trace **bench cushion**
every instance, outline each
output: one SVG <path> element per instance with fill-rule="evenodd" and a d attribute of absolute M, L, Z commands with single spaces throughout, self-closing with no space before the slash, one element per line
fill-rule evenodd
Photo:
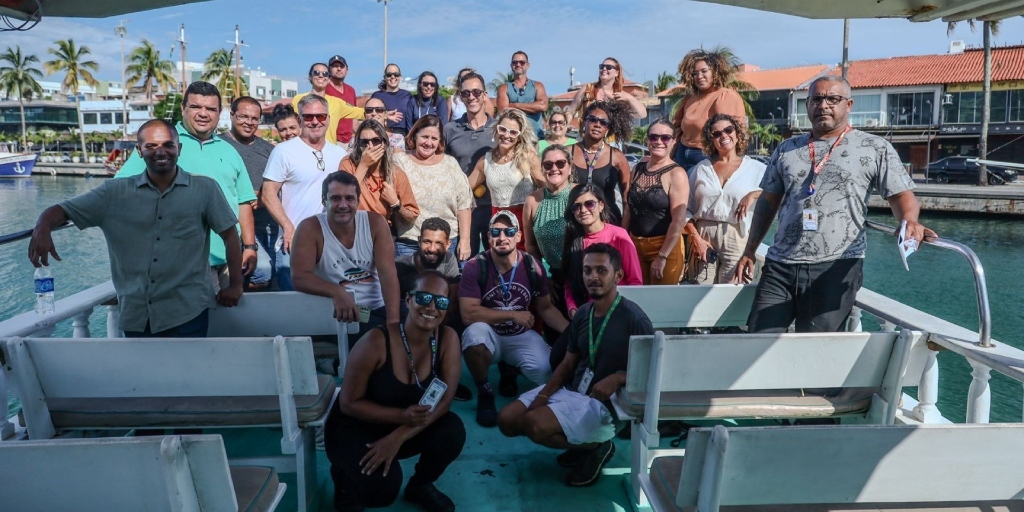
<path fill-rule="evenodd" d="M 95 429 L 118 428 L 181 427 L 194 426 L 207 427 L 265 425 L 281 425 L 279 398 L 275 396 L 235 397 L 88 398 L 46 399 L 56 429 Z M 336 387 L 333 377 L 318 374 L 318 395 L 295 396 L 298 420 L 301 425 L 314 421 L 325 413 L 335 392 Z"/>
<path fill-rule="evenodd" d="M 279 485 L 278 473 L 272 467 L 252 466 L 230 467 L 231 476 L 239 512 L 265 512 L 270 511 Z"/>
<path fill-rule="evenodd" d="M 662 393 L 659 419 L 746 419 L 769 418 L 817 418 L 866 412 L 870 407 L 872 396 L 878 392 L 878 388 L 846 388 L 831 396 L 824 396 L 807 391 L 793 390 L 679 392 Z M 634 418 L 642 418 L 647 395 L 645 391 L 629 393 L 621 390 L 613 397 L 617 405 Z"/>

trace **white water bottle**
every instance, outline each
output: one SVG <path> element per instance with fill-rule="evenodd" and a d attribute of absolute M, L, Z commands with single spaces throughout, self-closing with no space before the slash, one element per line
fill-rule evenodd
<path fill-rule="evenodd" d="M 35 269 L 34 278 L 34 286 L 36 298 L 35 311 L 39 314 L 49 314 L 54 312 L 54 278 L 52 273 L 48 266 L 43 266 Z"/>

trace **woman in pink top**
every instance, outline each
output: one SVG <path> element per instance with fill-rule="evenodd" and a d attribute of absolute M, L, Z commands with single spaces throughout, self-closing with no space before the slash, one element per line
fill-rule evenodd
<path fill-rule="evenodd" d="M 684 57 L 678 68 L 682 86 L 686 88 L 686 96 L 672 120 L 680 137 L 673 160 L 688 171 L 709 156 L 703 154 L 702 132 L 705 124 L 712 115 L 725 114 L 740 120 L 745 126 L 747 117 L 744 102 L 738 92 L 727 85 L 734 66 L 730 61 L 731 56 L 724 49 L 716 48 L 711 51 L 693 50 Z"/>
<path fill-rule="evenodd" d="M 562 262 L 566 278 L 566 284 L 564 294 L 567 308 L 570 318 L 574 315 L 579 305 L 586 303 L 590 300 L 583 278 L 582 262 L 584 249 L 595 243 L 606 243 L 612 245 L 621 253 L 624 276 L 618 285 L 643 285 L 642 274 L 636 249 L 627 231 L 609 222 L 611 218 L 601 189 L 592 184 L 581 184 L 574 187 L 570 193 L 565 218 L 567 223 Z"/>

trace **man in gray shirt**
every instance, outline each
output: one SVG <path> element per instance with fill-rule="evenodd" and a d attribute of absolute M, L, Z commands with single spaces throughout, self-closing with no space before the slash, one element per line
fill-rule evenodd
<path fill-rule="evenodd" d="M 761 184 L 763 192 L 756 204 L 749 238 L 733 278 L 734 283 L 749 283 L 753 277 L 755 253 L 777 213 L 780 225 L 765 260 L 748 323 L 751 332 L 783 332 L 795 321 L 797 332 L 831 332 L 841 330 L 853 306 L 862 281 L 862 265 L 866 247 L 866 222 L 867 200 L 872 189 L 887 200 L 897 221 L 907 223 L 906 236 L 920 242 L 927 236 L 936 236 L 918 222 L 919 205 L 912 191 L 914 184 L 895 149 L 883 138 L 853 129 L 848 122 L 848 114 L 853 103 L 850 85 L 841 77 L 830 75 L 816 79 L 809 88 L 807 109 L 813 123 L 812 133 L 794 137 L 782 143 L 773 154 Z"/>
<path fill-rule="evenodd" d="M 208 323 L 208 307 L 214 294 L 209 272 L 210 230 L 218 233 L 225 244 L 230 285 L 216 293 L 216 300 L 224 307 L 235 307 L 242 293 L 241 244 L 235 225 L 237 221 L 217 183 L 212 179 L 187 173 L 176 166 L 181 144 L 175 127 L 162 119 L 147 121 L 138 131 L 138 150 L 146 165 L 145 173 L 131 178 L 106 181 L 101 187 L 48 208 L 39 216 L 29 247 L 29 259 L 35 267 L 48 266 L 50 255 L 60 261 L 51 237 L 52 229 L 71 219 L 80 230 L 97 225 L 103 232 L 108 245 L 112 278 L 120 306 L 120 327 L 128 337 L 205 337 Z"/>
<path fill-rule="evenodd" d="M 468 177 L 474 169 L 478 160 L 494 147 L 493 132 L 494 120 L 485 108 L 487 97 L 484 79 L 477 73 L 471 72 L 462 76 L 460 83 L 460 98 L 466 106 L 467 112 L 461 118 L 453 120 L 444 126 L 444 137 L 447 153 L 455 158 Z M 482 195 L 476 196 L 476 206 L 473 212 L 471 224 L 470 241 L 471 256 L 478 254 L 481 248 L 481 241 L 487 241 L 485 233 L 489 227 L 491 213 L 491 199 L 485 187 Z"/>

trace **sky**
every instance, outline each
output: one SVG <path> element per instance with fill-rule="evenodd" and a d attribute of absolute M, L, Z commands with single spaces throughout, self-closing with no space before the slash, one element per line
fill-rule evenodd
<path fill-rule="evenodd" d="M 388 4 L 388 61 L 399 64 L 406 78 L 431 69 L 443 82 L 465 66 L 475 67 L 488 81 L 507 70 L 513 52 L 520 49 L 530 55 L 529 76 L 545 83 L 550 96 L 568 90 L 570 68 L 576 67 L 575 81 L 596 81 L 598 64 L 609 55 L 622 62 L 627 79 L 641 82 L 654 79 L 662 71 L 674 72 L 684 53 L 699 47 L 728 46 L 745 62 L 765 69 L 814 64 L 836 64 L 842 59 L 843 20 L 814 20 L 687 0 L 648 0 L 644 2 L 600 0 L 577 2 L 554 0 L 391 0 Z M 1 47 L 17 45 L 47 61 L 46 51 L 57 40 L 72 36 L 78 44 L 88 45 L 100 67 L 98 78 L 120 81 L 120 42 L 113 29 L 122 20 L 128 20 L 127 51 L 144 39 L 152 41 L 165 58 L 178 36 L 179 25 L 185 23 L 188 61 L 203 61 L 213 50 L 230 47 L 235 25 L 240 25 L 244 65 L 299 82 L 299 92 L 310 90 L 306 76 L 310 64 L 341 53 L 350 65 L 347 82 L 361 92 L 376 87 L 383 70 L 383 5 L 376 0 L 216 0 L 102 19 L 45 18 L 29 32 L 4 33 Z M 945 53 L 951 40 L 962 39 L 969 45 L 982 45 L 980 22 L 975 34 L 962 22 L 950 37 L 943 22 L 914 23 L 897 19 L 851 20 L 850 59 Z M 1024 44 L 1024 17 L 1005 20 L 994 45 Z M 171 57 L 181 59 L 177 47 Z"/>

